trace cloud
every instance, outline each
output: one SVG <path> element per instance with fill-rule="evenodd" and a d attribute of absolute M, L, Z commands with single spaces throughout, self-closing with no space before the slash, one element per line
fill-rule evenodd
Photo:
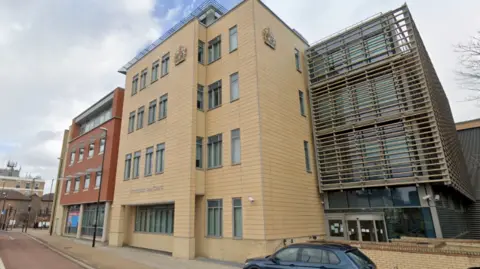
<path fill-rule="evenodd" d="M 155 18 L 154 12 L 155 0 L 111 0 L 97 1 L 93 0 L 75 1 L 54 0 L 45 2 L 26 0 L 24 1 L 0 1 L 0 64 L 2 87 L 0 94 L 0 121 L 2 125 L 0 135 L 0 165 L 12 158 L 22 166 L 22 171 L 40 175 L 44 178 L 56 178 L 58 162 L 57 158 L 60 154 L 63 130 L 69 127 L 73 118 L 116 87 L 124 85 L 124 76 L 115 72 L 134 56 L 137 50 L 158 37 L 162 31 L 161 18 Z"/>

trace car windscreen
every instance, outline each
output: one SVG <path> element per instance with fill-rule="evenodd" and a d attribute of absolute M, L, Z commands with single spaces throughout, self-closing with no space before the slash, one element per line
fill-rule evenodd
<path fill-rule="evenodd" d="M 359 250 L 357 249 L 352 249 L 354 250 L 347 251 L 346 254 L 351 260 L 361 268 L 370 268 L 367 266 L 375 264 L 368 258 L 368 257 Z"/>

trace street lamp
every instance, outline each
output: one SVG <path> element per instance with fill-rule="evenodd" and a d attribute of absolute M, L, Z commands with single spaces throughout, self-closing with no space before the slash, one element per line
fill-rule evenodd
<path fill-rule="evenodd" d="M 25 233 L 26 233 L 28 228 L 30 215 L 31 208 L 31 204 L 29 204 L 28 207 L 28 215 L 25 228 Z"/>
<path fill-rule="evenodd" d="M 103 180 L 104 170 L 104 163 L 106 152 L 107 145 L 107 141 L 108 129 L 104 127 L 102 127 L 98 129 L 102 129 L 100 130 L 104 131 L 105 137 L 103 152 L 101 168 L 100 181 L 100 185 L 98 191 L 98 196 L 97 200 L 95 217 L 94 230 L 92 242 L 92 247 L 95 247 L 96 237 L 97 228 L 98 222 L 98 216 L 99 210 L 100 198 Z"/>

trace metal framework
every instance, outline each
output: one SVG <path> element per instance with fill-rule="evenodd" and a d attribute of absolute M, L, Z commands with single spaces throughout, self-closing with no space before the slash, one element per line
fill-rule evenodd
<path fill-rule="evenodd" d="M 184 26 L 194 19 L 200 16 L 207 10 L 212 8 L 221 15 L 225 14 L 228 10 L 220 4 L 215 0 L 207 0 L 201 4 L 193 11 L 186 17 L 181 20 L 160 37 L 151 44 L 141 51 L 130 61 L 121 68 L 118 72 L 126 75 L 127 70 L 136 63 L 140 60 L 146 55 L 160 45 Z"/>
<path fill-rule="evenodd" d="M 466 174 L 465 162 L 461 153 L 453 119 L 447 99 L 406 5 L 397 9 L 374 17 L 310 47 L 306 54 L 308 65 L 310 88 L 310 96 L 316 156 L 320 191 L 395 185 L 441 182 L 451 185 L 465 196 L 472 198 L 470 183 Z"/>

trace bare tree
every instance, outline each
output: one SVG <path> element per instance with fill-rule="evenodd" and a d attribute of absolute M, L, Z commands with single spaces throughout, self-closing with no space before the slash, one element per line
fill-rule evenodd
<path fill-rule="evenodd" d="M 459 62 L 461 68 L 456 72 L 458 76 L 462 88 L 475 92 L 475 94 L 467 98 L 467 101 L 480 101 L 480 30 L 477 36 L 472 37 L 468 42 L 464 44 L 460 44 L 456 46 L 456 52 L 460 53 Z"/>

